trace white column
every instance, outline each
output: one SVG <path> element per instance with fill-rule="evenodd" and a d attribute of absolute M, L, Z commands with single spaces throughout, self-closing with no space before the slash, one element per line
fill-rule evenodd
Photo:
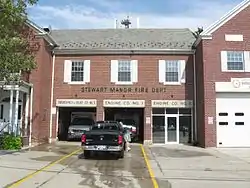
<path fill-rule="evenodd" d="M 18 113 L 19 99 L 19 90 L 16 90 L 16 95 L 15 108 L 15 112 L 14 116 L 15 114 L 14 119 L 14 127 L 15 135 L 19 135 L 20 130 L 19 132 L 18 117 Z"/>
<path fill-rule="evenodd" d="M 24 121 L 25 125 L 25 130 L 23 131 L 25 131 L 23 136 L 27 136 L 28 127 L 28 123 L 29 111 L 29 107 L 30 95 L 28 94 L 26 94 L 25 109 L 25 117 Z"/>
<path fill-rule="evenodd" d="M 11 88 L 10 93 L 10 99 L 9 114 L 9 122 L 8 131 L 9 133 L 13 132 L 12 118 L 13 110 L 13 91 Z"/>

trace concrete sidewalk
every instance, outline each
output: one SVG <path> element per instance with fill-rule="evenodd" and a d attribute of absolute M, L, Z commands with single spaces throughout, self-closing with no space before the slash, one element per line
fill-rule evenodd
<path fill-rule="evenodd" d="M 150 161 L 154 172 L 157 179 L 163 180 L 167 180 L 171 184 L 172 188 L 183 188 L 183 184 L 185 188 L 201 188 L 199 187 L 208 188 L 220 188 L 224 186 L 228 188 L 250 188 L 250 165 L 247 161 L 235 156 L 230 154 L 230 151 L 226 150 L 212 149 L 214 148 L 205 149 L 196 147 L 179 145 L 168 145 L 166 146 L 151 146 L 147 148 L 149 155 Z M 238 150 L 237 154 L 241 153 L 247 156 L 246 151 Z"/>

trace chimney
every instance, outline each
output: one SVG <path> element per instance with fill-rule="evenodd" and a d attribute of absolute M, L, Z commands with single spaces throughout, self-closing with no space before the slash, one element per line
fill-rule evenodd
<path fill-rule="evenodd" d="M 116 19 L 114 19 L 114 28 L 117 29 L 118 25 L 118 20 Z"/>

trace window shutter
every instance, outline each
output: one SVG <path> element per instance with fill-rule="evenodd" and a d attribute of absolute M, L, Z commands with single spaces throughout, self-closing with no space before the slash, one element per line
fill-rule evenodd
<path fill-rule="evenodd" d="M 227 51 L 221 51 L 221 70 L 222 72 L 227 71 Z"/>
<path fill-rule="evenodd" d="M 88 83 L 89 81 L 90 83 L 90 60 L 85 60 L 84 63 L 84 82 Z"/>
<path fill-rule="evenodd" d="M 138 82 L 138 60 L 132 60 L 131 63 L 131 81 L 135 83 Z"/>
<path fill-rule="evenodd" d="M 186 81 L 186 61 L 185 60 L 181 60 L 179 61 L 180 65 L 180 83 L 185 83 Z"/>
<path fill-rule="evenodd" d="M 244 51 L 244 58 L 245 72 L 250 72 L 250 52 L 248 51 Z"/>
<path fill-rule="evenodd" d="M 111 82 L 116 83 L 118 80 L 118 60 L 111 60 L 111 69 L 110 70 Z"/>
<path fill-rule="evenodd" d="M 164 60 L 159 60 L 159 67 L 158 65 L 159 71 L 159 82 L 161 83 L 165 83 L 166 79 L 165 80 L 166 66 L 166 61 Z"/>
<path fill-rule="evenodd" d="M 71 71 L 72 67 L 72 61 L 68 60 L 65 60 L 64 63 L 64 82 L 67 83 L 71 82 L 71 73 L 72 69 Z"/>

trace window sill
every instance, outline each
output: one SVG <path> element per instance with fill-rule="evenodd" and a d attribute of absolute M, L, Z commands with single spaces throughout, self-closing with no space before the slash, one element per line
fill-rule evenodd
<path fill-rule="evenodd" d="M 230 72 L 228 73 L 233 72 L 247 72 L 244 70 L 225 70 L 221 72 Z"/>
<path fill-rule="evenodd" d="M 119 85 L 133 85 L 133 82 L 117 82 L 114 84 Z"/>
<path fill-rule="evenodd" d="M 86 82 L 68 82 L 69 85 L 82 85 L 86 84 Z"/>
<path fill-rule="evenodd" d="M 181 85 L 183 83 L 177 82 L 165 82 L 162 84 L 167 85 Z"/>

